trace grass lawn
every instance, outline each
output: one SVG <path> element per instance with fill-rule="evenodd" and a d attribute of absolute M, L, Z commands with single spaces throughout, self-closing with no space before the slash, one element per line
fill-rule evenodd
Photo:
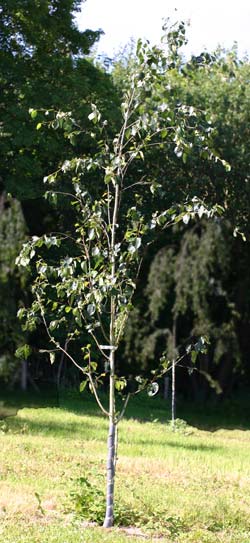
<path fill-rule="evenodd" d="M 0 543 L 116 543 L 146 541 L 182 543 L 250 543 L 250 424 L 238 425 L 233 413 L 226 412 L 222 421 L 214 411 L 210 417 L 194 412 L 182 417 L 189 421 L 188 426 L 180 422 L 175 433 L 166 422 L 169 415 L 163 402 L 157 398 L 136 400 L 130 404 L 127 418 L 120 423 L 116 489 L 117 519 L 119 524 L 109 531 L 86 521 L 102 518 L 103 505 L 101 492 L 105 483 L 103 476 L 105 469 L 107 422 L 99 413 L 89 395 L 85 394 L 81 399 L 63 398 L 58 407 L 30 406 L 19 409 L 16 416 L 9 417 L 0 422 Z M 90 511 L 86 515 L 86 501 Z M 22 405 L 16 399 L 17 407 Z"/>

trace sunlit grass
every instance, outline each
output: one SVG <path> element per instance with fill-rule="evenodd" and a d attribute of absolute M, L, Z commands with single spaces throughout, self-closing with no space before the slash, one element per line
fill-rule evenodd
<path fill-rule="evenodd" d="M 241 428 L 219 429 L 217 420 L 213 426 L 214 432 L 194 426 L 177 425 L 177 431 L 173 432 L 167 422 L 167 411 L 163 403 L 158 400 L 148 400 L 146 404 L 142 401 L 130 406 L 129 417 L 120 424 L 116 490 L 117 513 L 119 522 L 127 527 L 116 526 L 113 530 L 106 531 L 99 527 L 86 525 L 86 520 L 76 515 L 71 493 L 76 487 L 81 476 L 88 476 L 90 481 L 95 481 L 96 475 L 105 471 L 107 423 L 99 414 L 92 401 L 87 396 L 78 403 L 66 398 L 59 407 L 26 407 L 19 410 L 17 416 L 8 418 L 0 423 L 0 541 L 8 543 L 90 543 L 109 542 L 142 541 L 144 537 L 151 541 L 160 537 L 162 541 L 174 543 L 250 543 L 250 430 Z M 100 478 L 97 483 L 104 488 L 104 479 Z"/>

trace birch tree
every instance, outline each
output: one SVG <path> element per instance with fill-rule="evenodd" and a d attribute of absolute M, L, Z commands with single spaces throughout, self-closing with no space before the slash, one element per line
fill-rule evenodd
<path fill-rule="evenodd" d="M 173 99 L 170 86 L 166 85 L 167 74 L 180 68 L 180 59 L 178 50 L 185 40 L 185 28 L 182 23 L 166 31 L 164 47 L 151 47 L 149 43 L 138 42 L 136 58 L 121 104 L 121 126 L 119 132 L 111 136 L 107 125 L 96 105 L 92 104 L 88 119 L 91 125 L 82 130 L 69 112 L 47 112 L 45 123 L 72 134 L 71 140 L 80 138 L 83 132 L 93 139 L 96 151 L 91 154 L 64 161 L 57 170 L 43 180 L 49 188 L 45 196 L 55 203 L 64 196 L 70 200 L 75 216 L 75 222 L 70 231 L 33 238 L 24 245 L 17 262 L 23 266 L 32 265 L 36 269 L 33 287 L 34 300 L 30 308 L 20 308 L 19 317 L 26 319 L 26 327 L 31 328 L 42 322 L 47 332 L 51 346 L 49 353 L 52 364 L 58 353 L 62 353 L 83 375 L 81 390 L 88 386 L 93 394 L 101 411 L 109 420 L 107 452 L 107 481 L 105 527 L 112 527 L 114 520 L 114 489 L 116 465 L 117 427 L 124 414 L 131 394 L 126 392 L 127 382 L 125 377 L 117 374 L 117 352 L 132 306 L 136 283 L 145 247 L 153 241 L 159 229 L 163 230 L 179 221 L 186 223 L 194 217 L 210 216 L 222 210 L 217 206 L 209 209 L 197 197 L 190 201 L 176 202 L 168 209 L 162 209 L 164 194 L 151 169 L 151 175 L 146 174 L 147 156 L 153 146 L 164 146 L 166 153 L 174 153 L 185 161 L 194 148 L 204 151 L 211 160 L 219 160 L 208 147 L 212 129 L 204 114 Z M 146 388 L 152 396 L 158 389 L 157 378 L 169 369 L 169 362 L 163 357 L 148 379 L 138 375 L 134 394 Z M 105 377 L 109 382 L 109 405 L 108 410 L 102 402 L 98 389 Z M 89 342 L 82 345 L 81 356 L 75 356 L 74 344 L 82 338 L 83 331 L 88 334 Z M 116 401 L 116 393 L 122 394 L 123 403 L 119 410 Z M 98 190 L 93 190 L 91 183 L 98 178 Z M 66 190 L 65 185 L 71 181 L 71 190 Z M 37 117 L 32 109 L 31 116 Z M 60 341 L 64 334 L 66 341 Z"/>

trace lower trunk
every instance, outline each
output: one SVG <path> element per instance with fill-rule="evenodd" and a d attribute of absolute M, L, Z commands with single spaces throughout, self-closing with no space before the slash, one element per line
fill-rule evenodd
<path fill-rule="evenodd" d="M 176 404 L 175 387 L 175 361 L 173 361 L 172 366 L 172 389 L 171 408 L 171 413 L 172 423 L 174 426 L 175 422 Z"/>
<path fill-rule="evenodd" d="M 109 528 L 113 526 L 114 518 L 114 488 L 115 476 L 116 454 L 116 423 L 110 418 L 109 428 L 108 441 L 107 468 L 107 480 L 106 503 L 106 511 L 105 518 L 103 526 L 106 528 Z"/>
<path fill-rule="evenodd" d="M 177 318 L 175 317 L 173 322 L 172 341 L 172 352 L 173 356 L 172 369 L 172 391 L 171 406 L 172 422 L 173 426 L 175 424 L 176 412 L 176 392 L 175 388 L 176 382 L 176 371 L 175 373 L 176 361 L 177 352 L 176 347 L 176 326 Z"/>

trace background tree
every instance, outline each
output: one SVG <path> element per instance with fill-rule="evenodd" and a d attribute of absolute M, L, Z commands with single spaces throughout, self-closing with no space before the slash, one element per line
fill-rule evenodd
<path fill-rule="evenodd" d="M 77 27 L 74 18 L 75 12 L 80 10 L 82 2 L 78 0 L 57 0 L 45 1 L 15 0 L 12 2 L 2 1 L 0 12 L 1 36 L 0 40 L 1 60 L 1 83 L 2 89 L 1 142 L 2 182 L 6 190 L 23 201 L 23 208 L 27 222 L 33 232 L 46 228 L 42 220 L 45 213 L 44 204 L 39 200 L 39 207 L 35 203 L 36 212 L 33 211 L 32 201 L 41 197 L 44 192 L 42 177 L 54 169 L 63 154 L 70 152 L 71 148 L 66 132 L 64 141 L 58 137 L 56 132 L 52 131 L 45 138 L 37 118 L 37 127 L 31 122 L 28 111 L 30 107 L 37 108 L 71 109 L 76 117 L 87 118 L 86 101 L 95 101 L 110 114 L 115 111 L 115 94 L 108 76 L 96 68 L 85 58 L 91 47 L 101 34 L 101 30 L 80 32 Z M 82 138 L 81 149 L 89 149 L 90 141 Z M 41 215 L 38 220 L 39 211 Z"/>
<path fill-rule="evenodd" d="M 225 209 L 221 225 L 221 235 L 209 238 L 208 231 L 202 228 L 192 235 L 195 249 L 191 249 L 191 236 L 189 245 L 196 268 L 190 267 L 196 278 L 196 272 L 200 274 L 199 284 L 200 292 L 209 292 L 209 302 L 201 296 L 199 313 L 203 313 L 204 327 L 211 328 L 215 334 L 215 323 L 221 322 L 217 333 L 224 336 L 224 340 L 213 337 L 214 352 L 211 346 L 209 367 L 217 376 L 225 393 L 229 392 L 236 383 L 249 382 L 249 365 L 245 338 L 249 334 L 248 289 L 249 242 L 233 236 L 241 230 L 243 239 L 248 238 L 249 234 L 247 203 L 249 199 L 248 177 L 249 173 L 248 130 L 249 95 L 247 82 L 249 74 L 249 60 L 239 61 L 236 50 L 229 52 L 218 50 L 214 55 L 204 53 L 186 62 L 182 62 L 178 70 L 173 70 L 166 82 L 171 88 L 173 103 L 181 99 L 190 106 L 194 103 L 198 110 L 206 110 L 213 121 L 212 144 L 231 164 L 231 170 L 225 170 L 218 162 L 206 162 L 207 149 L 200 154 L 193 152 L 180 163 L 171 153 L 165 159 L 161 149 L 156 148 L 152 150 L 148 165 L 154 164 L 154 171 L 170 199 L 172 194 L 177 199 L 185 192 L 191 196 L 196 194 L 212 204 L 217 200 Z M 159 346 L 163 340 L 161 331 L 166 329 L 166 315 L 173 315 L 175 300 L 169 287 L 169 279 L 166 279 L 165 262 L 159 271 L 155 285 L 151 290 L 150 298 L 159 297 L 159 303 L 166 303 L 156 323 L 144 318 L 146 310 L 143 301 L 143 293 L 149 278 L 150 266 L 158 250 L 168 250 L 165 239 L 159 237 L 158 242 L 148 256 L 140 277 L 139 293 L 136 299 L 137 308 L 132 327 L 128 326 L 126 333 L 125 358 L 132 361 L 137 356 L 138 365 L 148 366 L 157 354 Z M 203 273 L 197 260 L 199 253 L 199 246 L 203 247 L 208 259 L 213 259 L 216 251 L 222 253 L 212 267 L 207 266 L 203 256 L 201 260 L 205 266 Z M 209 281 L 213 282 L 214 277 L 220 277 L 224 291 L 224 302 L 218 305 L 218 293 L 209 286 Z M 184 336 L 191 334 L 193 325 L 189 310 L 181 317 L 181 328 L 185 331 Z M 175 256 L 180 249 L 181 233 L 168 241 Z M 116 66 L 115 77 L 120 76 L 120 82 L 126 69 L 124 61 L 122 67 Z M 183 283 L 190 286 L 188 266 L 183 271 Z M 208 306 L 216 308 L 217 316 L 206 311 Z M 222 347 L 223 342 L 225 350 L 218 358 L 216 354 Z M 195 382 L 198 377 L 195 373 L 191 379 L 196 390 Z M 168 303 L 164 297 L 164 287 L 168 292 Z M 225 257 L 225 262 L 222 271 L 220 259 Z M 170 331 L 172 325 L 171 316 L 167 327 Z M 191 289 L 192 296 L 197 299 L 195 292 Z M 218 351 L 214 344 L 218 341 Z M 180 389 L 185 393 L 185 385 Z"/>
<path fill-rule="evenodd" d="M 65 154 L 70 158 L 77 152 L 92 152 L 96 143 L 88 136 L 83 136 L 78 142 L 78 147 L 74 150 L 73 146 L 75 135 L 65 130 L 65 137 L 61 138 L 55 130 L 47 131 L 46 138 L 38 115 L 35 124 L 29 114 L 29 108 L 62 109 L 71 109 L 75 119 L 81 118 L 82 122 L 89 123 L 87 116 L 89 112 L 86 102 L 95 101 L 109 119 L 111 126 L 119 116 L 117 94 L 111 82 L 110 76 L 94 66 L 87 57 L 92 46 L 99 38 L 101 30 L 79 32 L 74 17 L 76 12 L 81 9 L 82 4 L 81 0 L 56 0 L 46 1 L 14 0 L 10 2 L 3 0 L 0 4 L 0 82 L 2 91 L 1 96 L 0 149 L 1 163 L 0 192 L 2 199 L 6 200 L 6 194 L 10 193 L 20 201 L 27 233 L 39 235 L 63 224 L 71 220 L 70 209 L 66 202 L 56 210 L 43 198 L 44 190 L 43 177 L 55 169 L 57 165 Z M 6 290 L 6 280 L 1 281 L 1 306 L 6 313 L 0 324 L 1 348 L 5 352 L 6 342 L 17 347 L 9 341 L 10 329 L 15 330 L 14 320 L 15 310 L 7 303 Z M 7 252 L 15 251 L 20 239 L 10 223 L 8 241 L 10 245 Z M 15 288 L 12 292 L 13 307 L 18 307 L 20 299 Z M 11 214 L 7 209 L 3 219 L 6 223 L 6 216 L 11 221 Z M 31 340 L 39 345 L 39 333 Z M 14 351 L 8 351 L 8 358 L 13 357 Z M 33 362 L 37 358 L 33 349 Z M 4 266 L 4 253 L 2 252 L 3 261 L 0 265 Z"/>
<path fill-rule="evenodd" d="M 16 318 L 16 314 L 20 303 L 27 303 L 27 299 L 25 292 L 27 281 L 27 274 L 25 270 L 19 269 L 15 266 L 15 261 L 26 238 L 26 228 L 20 204 L 17 200 L 8 197 L 3 193 L 0 198 L 0 296 L 1 300 L 0 309 L 0 318 L 1 322 L 0 333 L 0 380 L 8 381 L 13 378 L 17 370 L 17 366 L 21 363 L 12 356 L 15 351 L 24 340 L 24 336 L 20 324 Z"/>
<path fill-rule="evenodd" d="M 193 225 L 180 235 L 178 231 L 168 245 L 161 248 L 156 254 L 151 263 L 145 291 L 146 297 L 145 304 L 141 306 L 141 311 L 147 321 L 147 336 L 141 333 L 140 342 L 136 346 L 144 363 L 150 364 L 160 350 L 166 346 L 170 358 L 176 335 L 178 345 L 184 344 L 194 336 L 204 335 L 210 338 L 211 345 L 207 354 L 201 356 L 197 368 L 201 371 L 192 373 L 189 388 L 180 368 L 178 372 L 180 384 L 184 384 L 186 397 L 194 396 L 198 401 L 212 393 L 202 372 L 210 372 L 213 377 L 218 380 L 224 392 L 231 383 L 227 380 L 223 370 L 224 366 L 228 364 L 228 357 L 231 357 L 230 372 L 234 360 L 235 368 L 239 362 L 239 345 L 237 337 L 237 328 L 239 316 L 235 306 L 229 280 L 230 270 L 230 247 L 229 242 L 225 243 L 228 236 L 228 229 L 221 218 L 215 222 L 200 222 Z M 133 322 L 133 329 L 130 333 L 131 352 L 133 352 L 133 340 L 137 332 L 137 326 Z M 141 323 L 141 317 L 140 312 L 137 319 L 139 329 Z M 157 337 L 157 343 L 152 339 Z M 230 241 L 233 245 L 233 236 Z"/>

